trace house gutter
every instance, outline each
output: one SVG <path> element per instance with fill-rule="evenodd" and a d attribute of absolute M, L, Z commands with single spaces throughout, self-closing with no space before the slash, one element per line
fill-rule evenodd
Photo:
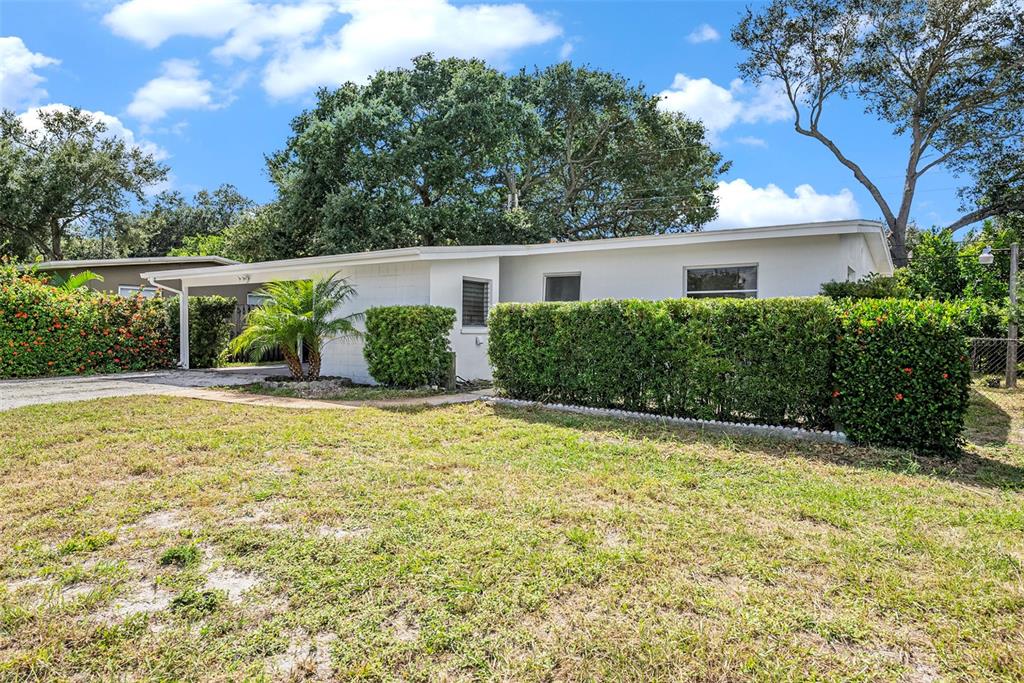
<path fill-rule="evenodd" d="M 189 369 L 189 358 L 190 354 L 189 343 L 189 322 L 188 299 L 188 287 L 183 284 L 180 291 L 159 283 L 155 281 L 155 276 L 151 275 L 146 278 L 150 284 L 157 288 L 171 292 L 177 295 L 179 299 L 179 358 L 178 367 L 185 370 Z"/>

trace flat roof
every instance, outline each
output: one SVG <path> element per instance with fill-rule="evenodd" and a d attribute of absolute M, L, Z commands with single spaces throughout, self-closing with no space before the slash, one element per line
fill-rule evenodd
<path fill-rule="evenodd" d="M 158 280 L 222 278 L 237 275 L 242 282 L 268 271 L 328 271 L 335 268 L 384 263 L 480 258 L 499 256 L 524 256 L 536 254 L 612 250 L 759 239 L 809 237 L 848 234 L 866 234 L 873 258 L 888 263 L 891 272 L 892 266 L 883 226 L 879 221 L 849 220 L 753 227 L 717 229 L 652 235 L 515 245 L 488 245 L 413 247 L 230 265 L 206 268 L 143 272 L 142 277 Z"/>
<path fill-rule="evenodd" d="M 165 256 L 163 257 L 148 257 L 126 258 L 47 261 L 31 265 L 41 269 L 50 270 L 119 266 L 146 265 L 159 265 L 163 264 L 174 265 L 192 263 L 211 263 L 223 265 L 231 265 L 240 263 L 237 261 L 218 256 Z"/>

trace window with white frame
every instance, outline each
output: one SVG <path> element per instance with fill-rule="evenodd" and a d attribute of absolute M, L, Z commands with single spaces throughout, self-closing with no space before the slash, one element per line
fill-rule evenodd
<path fill-rule="evenodd" d="M 258 307 L 272 303 L 273 299 L 269 296 L 255 293 L 248 293 L 246 299 L 247 306 Z"/>
<path fill-rule="evenodd" d="M 490 300 L 490 282 L 486 280 L 466 279 L 462 282 L 462 327 L 486 327 Z"/>
<path fill-rule="evenodd" d="M 738 298 L 757 298 L 757 283 L 758 265 L 746 265 L 686 268 L 684 274 L 685 296 L 692 298 L 727 297 Z"/>
<path fill-rule="evenodd" d="M 563 274 L 546 274 L 544 277 L 544 301 L 552 302 L 571 301 L 580 301 L 580 285 L 581 277 L 579 273 L 569 273 Z"/>
<path fill-rule="evenodd" d="M 148 299 L 157 296 L 158 290 L 154 287 L 120 285 L 118 288 L 118 295 L 124 297 L 130 297 L 141 293 L 143 297 Z"/>

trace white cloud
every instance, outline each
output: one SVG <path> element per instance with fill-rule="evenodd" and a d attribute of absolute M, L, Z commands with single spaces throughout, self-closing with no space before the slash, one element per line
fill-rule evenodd
<path fill-rule="evenodd" d="M 736 138 L 736 142 L 743 145 L 757 147 L 766 147 L 767 143 L 764 139 L 754 136 L 741 136 Z"/>
<path fill-rule="evenodd" d="M 689 43 L 696 44 L 718 41 L 720 38 L 720 34 L 715 28 L 705 22 L 693 30 L 686 38 Z"/>
<path fill-rule="evenodd" d="M 149 141 L 138 139 L 133 131 L 124 125 L 122 121 L 116 117 L 101 111 L 81 110 L 85 113 L 106 125 L 106 135 L 113 138 L 119 138 L 125 141 L 129 146 L 138 147 L 144 152 L 151 154 L 158 160 L 166 159 L 169 155 L 164 149 Z M 61 103 L 55 103 L 40 107 L 32 108 L 17 117 L 29 131 L 40 130 L 42 126 L 40 114 L 71 110 L 71 106 Z"/>
<path fill-rule="evenodd" d="M 691 78 L 681 73 L 677 73 L 670 87 L 659 94 L 661 98 L 659 105 L 663 110 L 683 113 L 703 122 L 712 140 L 716 140 L 719 134 L 737 122 L 749 123 L 770 122 L 788 119 L 792 115 L 787 97 L 774 84 L 765 82 L 753 90 L 740 79 L 733 80 L 727 89 L 706 78 Z"/>
<path fill-rule="evenodd" d="M 360 81 L 379 69 L 404 65 L 412 56 L 432 51 L 439 57 L 476 57 L 501 61 L 513 50 L 546 42 L 561 35 L 562 30 L 557 24 L 536 14 L 523 4 L 491 5 L 452 5 L 446 0 L 421 0 L 413 6 L 399 0 L 341 0 L 340 10 L 351 17 L 338 33 L 311 47 L 298 46 L 278 53 L 269 63 L 263 77 L 263 88 L 274 97 L 286 97 L 301 94 L 319 86 L 333 86 L 351 80 Z"/>
<path fill-rule="evenodd" d="M 860 211 L 851 191 L 845 188 L 834 194 L 819 194 L 809 183 L 796 186 L 793 196 L 774 184 L 769 184 L 764 187 L 753 187 L 743 178 L 730 181 L 719 181 L 716 192 L 719 216 L 709 227 L 725 228 L 759 226 L 857 218 Z"/>
<path fill-rule="evenodd" d="M 148 82 L 137 91 L 127 109 L 129 114 L 148 123 L 161 119 L 172 109 L 212 109 L 220 106 L 213 101 L 213 84 L 208 80 L 201 79 L 199 69 L 195 63 L 183 60 L 167 60 L 162 66 L 162 75 Z"/>
<path fill-rule="evenodd" d="M 103 19 L 115 34 L 140 42 L 151 48 L 156 47 L 171 37 L 180 35 L 197 37 L 216 38 L 224 36 L 252 15 L 254 8 L 248 0 L 129 0 L 114 7 Z"/>
<path fill-rule="evenodd" d="M 48 94 L 40 85 L 45 79 L 34 70 L 60 64 L 59 60 L 29 50 L 21 38 L 14 36 L 0 37 L 0 107 L 16 109 L 34 105 Z"/>
<path fill-rule="evenodd" d="M 308 0 L 260 3 L 247 0 L 128 0 L 117 5 L 103 19 L 116 34 L 154 48 L 175 35 L 225 40 L 211 51 L 219 59 L 256 59 L 268 51 L 272 54 L 263 72 L 263 88 L 275 98 L 304 94 L 318 86 L 334 86 L 349 80 L 361 80 L 379 69 L 403 65 L 420 53 L 433 52 L 440 57 L 476 57 L 501 61 L 513 50 L 546 42 L 562 35 L 561 27 L 522 4 L 453 4 L 448 0 Z M 348 15 L 348 20 L 336 34 L 319 37 L 325 23 L 335 14 Z M 573 46 L 567 42 L 561 47 L 564 59 Z"/>
<path fill-rule="evenodd" d="M 254 6 L 249 16 L 235 27 L 227 41 L 213 50 L 214 57 L 227 59 L 238 57 L 244 59 L 255 59 L 262 54 L 266 43 L 285 45 L 299 43 L 316 35 L 334 10 L 332 6 L 319 0 L 315 0 L 295 5 Z"/>
<path fill-rule="evenodd" d="M 707 78 L 692 79 L 681 73 L 676 75 L 670 88 L 660 93 L 661 100 L 659 106 L 664 110 L 682 113 L 703 122 L 710 135 L 714 136 L 732 125 L 739 118 L 744 106 L 736 99 L 732 90 L 721 87 Z"/>
<path fill-rule="evenodd" d="M 574 44 L 570 41 L 566 41 L 568 42 L 563 43 L 559 51 L 559 56 L 560 60 L 564 61 L 569 59 L 574 50 Z"/>

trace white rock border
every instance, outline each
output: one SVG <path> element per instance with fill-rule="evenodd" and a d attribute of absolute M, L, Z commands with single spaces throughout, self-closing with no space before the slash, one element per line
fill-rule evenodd
<path fill-rule="evenodd" d="M 613 418 L 628 419 L 688 427 L 720 433 L 746 436 L 773 437 L 786 439 L 844 444 L 850 443 L 844 432 L 810 430 L 801 428 L 685 418 L 623 410 L 538 402 L 507 398 L 493 397 L 485 400 L 488 404 L 518 407 L 530 407 L 562 412 Z"/>

